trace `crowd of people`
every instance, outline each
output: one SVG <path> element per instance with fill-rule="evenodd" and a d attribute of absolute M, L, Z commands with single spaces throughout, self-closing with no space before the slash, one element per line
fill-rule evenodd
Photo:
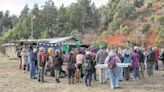
<path fill-rule="evenodd" d="M 159 58 L 163 63 L 163 70 L 164 68 L 164 49 L 160 49 L 155 47 L 145 49 L 140 47 L 135 46 L 134 48 L 107 48 L 107 47 L 103 45 L 99 48 L 93 48 L 95 47 L 86 48 L 80 48 L 76 49 L 76 48 L 73 49 L 68 52 L 64 52 L 60 49 L 48 48 L 38 47 L 40 48 L 34 48 L 33 46 L 29 46 L 28 48 L 25 47 L 19 50 L 18 51 L 17 55 L 19 58 L 20 64 L 19 68 L 23 70 L 23 73 L 30 72 L 30 79 L 38 79 L 38 82 L 46 82 L 44 76 L 49 72 L 54 78 L 57 83 L 60 83 L 62 75 L 67 76 L 69 85 L 70 84 L 74 84 L 83 80 L 84 80 L 84 82 L 87 87 L 92 86 L 92 80 L 98 81 L 102 84 L 108 82 L 108 80 L 112 89 L 118 88 L 120 87 L 120 83 L 119 82 L 124 79 L 127 81 L 130 79 L 130 72 L 133 71 L 133 79 L 136 81 L 142 78 L 144 79 L 145 75 L 144 71 L 147 70 L 147 75 L 152 77 L 153 73 L 153 69 L 158 70 L 159 68 L 158 64 Z M 118 64 L 120 63 L 125 64 L 130 64 L 126 67 L 120 67 Z M 95 67 L 98 65 L 106 65 L 106 67 L 99 69 Z M 67 67 L 64 70 L 63 67 Z M 98 74 L 99 78 L 96 78 Z"/>

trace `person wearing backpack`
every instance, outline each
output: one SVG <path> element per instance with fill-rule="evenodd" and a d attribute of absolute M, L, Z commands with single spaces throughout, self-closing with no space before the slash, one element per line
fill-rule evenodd
<path fill-rule="evenodd" d="M 55 77 L 57 83 L 60 83 L 59 79 L 60 77 L 60 72 L 63 60 L 61 56 L 59 55 L 59 51 L 57 51 L 59 50 L 55 51 L 55 56 L 53 60 L 53 64 Z"/>
<path fill-rule="evenodd" d="M 69 65 L 67 65 L 68 75 L 68 80 L 70 85 L 71 83 L 71 81 L 73 85 L 74 83 L 74 76 L 76 68 L 75 66 L 76 62 L 76 57 L 73 51 L 71 51 L 69 57 L 67 64 Z"/>
<path fill-rule="evenodd" d="M 45 70 L 44 72 L 45 68 L 46 58 L 45 60 L 46 52 L 45 50 L 42 46 L 41 48 L 40 46 L 39 51 L 37 54 L 37 60 L 38 64 L 37 62 L 38 66 L 38 81 L 41 82 L 45 82 L 44 78 L 44 74 Z"/>
<path fill-rule="evenodd" d="M 117 53 L 115 53 L 112 51 L 110 51 L 105 61 L 105 65 L 106 63 L 108 65 L 107 70 L 107 75 L 109 79 L 108 81 L 110 81 L 111 89 L 119 88 L 120 87 L 119 83 L 120 75 L 120 71 L 118 66 L 116 66 L 118 65 L 116 64 L 121 62 L 119 58 L 116 54 Z"/>
<path fill-rule="evenodd" d="M 148 76 L 152 76 L 153 74 L 153 66 L 156 59 L 155 56 L 155 50 L 151 48 L 149 48 L 148 52 L 147 65 L 147 70 Z"/>
<path fill-rule="evenodd" d="M 92 76 L 94 63 L 93 65 L 93 59 L 91 55 L 90 51 L 86 51 L 86 55 L 83 62 L 82 66 L 83 72 L 85 79 L 85 85 L 88 86 L 86 87 L 91 86 Z"/>

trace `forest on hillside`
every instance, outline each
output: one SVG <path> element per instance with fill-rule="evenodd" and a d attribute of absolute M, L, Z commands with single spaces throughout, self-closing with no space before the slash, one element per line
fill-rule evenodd
<path fill-rule="evenodd" d="M 164 0 L 109 0 L 107 4 L 98 8 L 96 7 L 94 3 L 91 3 L 91 0 L 77 0 L 77 3 L 73 3 L 65 8 L 63 4 L 61 7 L 57 8 L 52 0 L 47 0 L 43 6 L 39 8 L 38 4 L 35 4 L 32 9 L 29 9 L 28 5 L 25 5 L 23 10 L 22 10 L 20 15 L 18 16 L 13 15 L 11 16 L 9 11 L 4 12 L 0 11 L 0 36 L 1 44 L 7 42 L 15 40 L 23 39 L 27 39 L 31 38 L 31 31 L 33 28 L 33 35 L 34 39 L 43 38 L 47 38 L 60 37 L 72 35 L 78 37 L 82 37 L 81 35 L 89 34 L 90 36 L 97 35 L 91 39 L 94 39 L 94 44 L 100 44 L 102 41 L 114 46 L 117 45 L 124 45 L 119 42 L 124 41 L 134 43 L 137 45 L 154 45 L 161 46 L 164 42 Z M 140 43 L 142 40 L 142 44 Z"/>

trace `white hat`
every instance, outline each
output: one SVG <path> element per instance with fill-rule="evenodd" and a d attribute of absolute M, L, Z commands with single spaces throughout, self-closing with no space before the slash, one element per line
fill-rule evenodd
<path fill-rule="evenodd" d="M 110 51 L 109 54 L 109 56 L 114 56 L 116 54 L 112 51 Z"/>
<path fill-rule="evenodd" d="M 87 55 L 91 54 L 90 51 L 86 51 L 86 55 Z"/>
<path fill-rule="evenodd" d="M 137 50 L 139 48 L 136 46 L 135 45 L 134 50 Z"/>
<path fill-rule="evenodd" d="M 36 53 L 37 51 L 36 47 L 35 49 L 34 47 L 33 52 Z"/>
<path fill-rule="evenodd" d="M 40 46 L 39 51 L 45 50 L 43 47 L 41 47 Z"/>

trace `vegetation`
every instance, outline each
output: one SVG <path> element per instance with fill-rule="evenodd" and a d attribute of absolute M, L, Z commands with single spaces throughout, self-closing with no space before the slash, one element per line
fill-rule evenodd
<path fill-rule="evenodd" d="M 31 10 L 29 8 L 27 4 L 21 12 L 20 16 L 10 16 L 10 12 L 8 11 L 4 12 L 0 12 L 0 34 L 2 37 L 0 40 L 2 40 L 6 42 L 13 40 L 22 39 L 26 39 L 31 38 L 31 31 L 33 28 L 33 37 L 36 38 L 47 38 L 72 35 L 75 36 L 80 37 L 81 34 L 89 34 L 96 33 L 99 35 L 112 35 L 119 31 L 126 35 L 132 35 L 137 33 L 133 31 L 142 31 L 143 34 L 153 33 L 153 28 L 158 31 L 159 39 L 162 39 L 159 33 L 161 33 L 161 28 L 164 23 L 164 19 L 162 13 L 164 8 L 160 6 L 164 5 L 163 4 L 163 0 L 149 0 L 149 2 L 146 0 L 109 0 L 107 4 L 107 5 L 97 8 L 94 3 L 91 2 L 91 0 L 77 0 L 77 3 L 73 3 L 69 6 L 65 8 L 63 4 L 61 7 L 57 8 L 52 0 L 49 0 L 45 2 L 45 4 L 40 9 L 36 3 Z M 133 22 L 127 23 L 125 22 L 129 20 Z M 158 10 L 159 14 L 155 14 Z M 154 25 L 158 26 L 156 27 L 158 28 L 154 28 Z M 140 30 L 136 28 L 141 28 L 141 30 Z"/>

